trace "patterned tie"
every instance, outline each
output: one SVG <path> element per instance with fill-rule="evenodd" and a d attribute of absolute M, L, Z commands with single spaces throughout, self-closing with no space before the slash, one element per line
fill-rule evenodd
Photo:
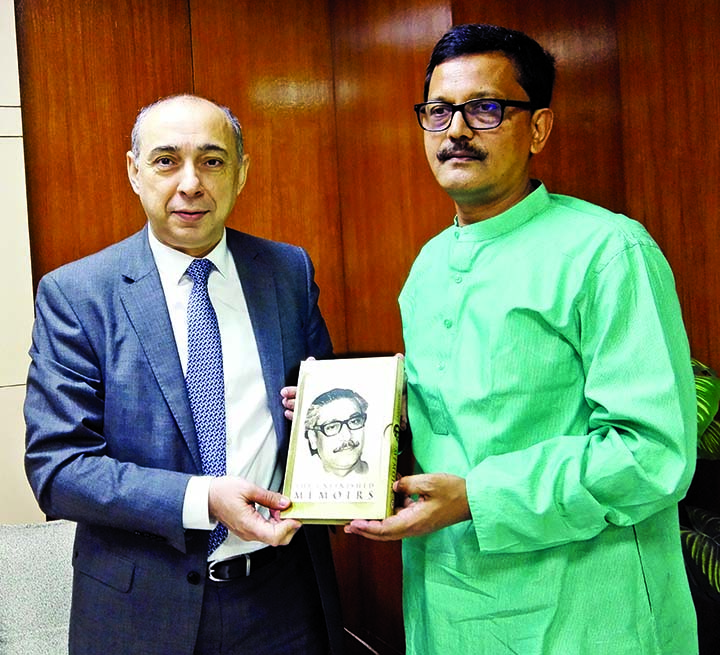
<path fill-rule="evenodd" d="M 187 309 L 188 337 L 188 358 L 186 382 L 190 404 L 196 428 L 203 471 L 206 475 L 221 476 L 226 473 L 226 432 L 224 382 L 221 341 L 217 317 L 208 294 L 207 281 L 214 264 L 208 259 L 194 259 L 187 270 L 187 274 L 194 282 Z M 228 534 L 227 528 L 219 523 L 209 536 L 208 553 L 212 553 L 222 542 Z"/>

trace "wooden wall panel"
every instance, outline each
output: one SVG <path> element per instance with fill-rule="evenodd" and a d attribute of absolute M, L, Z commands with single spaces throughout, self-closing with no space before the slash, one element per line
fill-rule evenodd
<path fill-rule="evenodd" d="M 618 33 L 620 49 L 625 155 L 625 185 L 629 213 L 645 224 L 666 254 L 674 271 L 693 354 L 715 368 L 720 368 L 720 267 L 718 256 L 720 252 L 720 151 L 717 144 L 720 119 L 720 54 L 717 43 L 720 26 L 720 2 L 696 0 L 681 3 L 664 0 L 636 0 L 632 2 L 618 2 Z"/>
<path fill-rule="evenodd" d="M 331 41 L 328 8 L 326 0 L 306 0 L 289 3 L 282 0 L 253 1 L 191 0 L 194 82 L 196 92 L 228 105 L 238 114 L 246 134 L 246 149 L 251 158 L 248 181 L 239 199 L 228 225 L 265 237 L 301 245 L 308 250 L 316 266 L 317 280 L 321 290 L 320 303 L 331 333 L 336 351 L 342 352 L 346 349 L 343 256 L 340 232 Z"/>
<path fill-rule="evenodd" d="M 453 204 L 438 187 L 427 165 L 412 105 L 421 100 L 425 65 L 435 42 L 453 22 L 494 22 L 526 31 L 558 56 L 559 72 L 555 98 L 556 125 L 548 147 L 535 161 L 535 172 L 553 191 L 572 194 L 626 213 L 646 224 L 674 267 L 694 353 L 720 368 L 720 348 L 712 336 L 720 326 L 720 269 L 717 265 L 720 155 L 712 142 L 720 116 L 720 56 L 715 45 L 720 19 L 718 1 L 678 3 L 669 0 L 501 2 L 494 0 L 479 4 L 468 0 L 301 0 L 297 2 L 234 0 L 131 0 L 113 4 L 98 0 L 16 0 L 17 27 L 34 277 L 124 237 L 144 224 L 142 210 L 126 179 L 124 157 L 137 108 L 161 96 L 190 90 L 233 107 L 244 124 L 251 161 L 249 181 L 229 222 L 238 229 L 306 246 L 316 263 L 323 309 L 339 352 L 393 352 L 403 350 L 396 296 L 420 247 L 452 220 Z M 374 544 L 336 531 L 333 541 L 348 627 L 382 653 L 403 653 L 399 544 Z"/>
<path fill-rule="evenodd" d="M 557 58 L 557 76 L 552 105 L 555 115 L 555 121 L 548 145 L 534 162 L 533 174 L 544 182 L 551 192 L 573 195 L 617 211 L 625 211 L 622 157 L 621 104 L 620 100 L 617 45 L 615 35 L 614 1 L 598 0 L 586 3 L 575 0 L 544 0 L 540 2 L 509 2 L 496 0 L 480 3 L 469 0 L 453 0 L 453 23 L 491 23 L 522 31 L 533 37 Z"/>
<path fill-rule="evenodd" d="M 331 2 L 337 122 L 337 158 L 345 272 L 348 349 L 354 352 L 394 353 L 403 349 L 397 298 L 410 266 L 422 244 L 450 223 L 454 211 L 450 200 L 437 186 L 425 160 L 422 135 L 411 106 L 421 100 L 425 67 L 433 45 L 451 24 L 449 2 L 418 0 L 410 4 L 399 0 L 376 0 L 372 2 L 339 1 Z M 401 599 L 402 585 L 400 543 L 372 543 L 338 531 L 332 539 L 348 629 L 371 645 L 379 653 L 404 653 L 404 639 Z"/>
<path fill-rule="evenodd" d="M 187 3 L 183 0 L 108 2 L 101 0 L 16 0 L 16 18 L 33 271 L 34 280 L 60 265 L 111 244 L 139 229 L 145 222 L 144 213 L 127 180 L 125 160 L 131 130 L 138 108 L 166 94 L 191 90 L 192 68 Z"/>
<path fill-rule="evenodd" d="M 385 0 L 368 3 L 333 2 L 333 26 L 338 125 L 338 164 L 348 299 L 348 342 L 350 349 L 389 351 L 403 348 L 395 301 L 415 255 L 426 240 L 449 224 L 453 212 L 452 203 L 438 187 L 424 158 L 421 134 L 411 110 L 412 104 L 421 100 L 425 67 L 434 44 L 452 23 L 495 22 L 529 32 L 557 54 L 560 68 L 554 106 L 557 116 L 556 128 L 547 151 L 538 158 L 535 171 L 553 191 L 573 194 L 618 210 L 623 208 L 621 130 L 617 120 L 620 105 L 613 7 L 609 1 L 590 6 L 556 0 L 544 3 L 541 10 L 531 3 L 415 2 L 410 6 Z M 334 544 L 341 580 L 352 593 L 343 595 L 349 626 L 381 652 L 402 652 L 400 597 L 401 580 L 399 550 L 396 544 L 377 545 L 336 535 Z"/>
<path fill-rule="evenodd" d="M 449 224 L 453 215 L 452 202 L 436 185 L 424 156 L 422 134 L 411 106 L 421 101 L 425 67 L 433 45 L 450 25 L 449 3 L 436 0 L 417 0 L 411 4 L 398 0 L 378 0 L 366 3 L 343 0 L 332 3 L 338 145 L 338 166 L 347 294 L 348 349 L 362 352 L 393 352 L 403 350 L 397 297 L 417 252 L 427 239 Z"/>

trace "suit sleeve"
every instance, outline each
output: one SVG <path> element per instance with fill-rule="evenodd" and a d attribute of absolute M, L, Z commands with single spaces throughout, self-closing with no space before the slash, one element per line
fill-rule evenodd
<path fill-rule="evenodd" d="M 307 336 L 307 348 L 309 355 L 321 359 L 331 357 L 333 352 L 331 340 L 328 330 L 319 308 L 319 288 L 314 279 L 315 272 L 311 259 L 305 250 L 301 249 L 305 271 L 307 306 L 308 323 Z"/>
<path fill-rule="evenodd" d="M 88 299 L 70 302 L 56 278 L 47 275 L 39 284 L 24 413 L 26 422 L 26 473 L 42 510 L 50 516 L 161 536 L 179 550 L 185 550 L 185 536 L 182 526 L 182 503 L 189 474 L 153 467 L 149 459 L 142 465 L 128 461 L 110 453 L 105 414 L 106 398 L 106 355 L 101 352 L 102 339 L 89 336 L 103 333 L 102 321 Z M 126 434 L 112 434 L 118 441 L 142 438 L 142 422 L 139 417 L 139 426 L 125 425 Z"/>

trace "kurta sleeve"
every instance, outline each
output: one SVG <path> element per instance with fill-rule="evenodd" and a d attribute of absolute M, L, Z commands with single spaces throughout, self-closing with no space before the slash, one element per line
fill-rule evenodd
<path fill-rule="evenodd" d="M 585 375 L 582 390 L 588 414 L 587 433 L 565 434 L 535 440 L 526 434 L 516 436 L 532 446 L 490 456 L 477 463 L 467 474 L 467 487 L 474 528 L 481 552 L 524 552 L 594 537 L 609 525 L 630 526 L 675 503 L 685 494 L 694 470 L 696 440 L 695 397 L 689 350 L 671 270 L 656 245 L 636 242 L 589 272 L 573 305 L 574 335 L 550 334 L 549 338 L 572 341 Z M 567 380 L 557 379 L 558 386 L 567 385 Z M 528 431 L 528 421 L 522 421 L 523 429 Z M 534 347 L 544 348 L 540 340 Z"/>

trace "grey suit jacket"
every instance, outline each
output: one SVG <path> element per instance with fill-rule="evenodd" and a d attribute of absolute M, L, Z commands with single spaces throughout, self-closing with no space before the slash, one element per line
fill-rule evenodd
<path fill-rule="evenodd" d="M 42 510 L 50 516 L 78 522 L 73 561 L 74 571 L 71 641 L 73 652 L 149 653 L 147 634 L 159 634 L 163 653 L 192 653 L 203 597 L 206 532 L 182 529 L 182 508 L 187 479 L 202 472 L 193 420 L 160 279 L 148 243 L 146 229 L 96 254 L 67 265 L 43 277 L 38 288 L 25 411 L 27 427 L 25 469 Z M 331 341 L 317 304 L 318 294 L 312 263 L 304 250 L 227 229 L 228 246 L 236 262 L 256 338 L 276 433 L 280 462 L 285 460 L 289 430 L 278 395 L 281 387 L 294 382 L 299 362 L 308 356 L 325 357 L 331 355 Z M 334 649 L 340 652 L 341 626 L 337 592 L 326 528 L 306 526 L 301 532 L 308 540 Z"/>

